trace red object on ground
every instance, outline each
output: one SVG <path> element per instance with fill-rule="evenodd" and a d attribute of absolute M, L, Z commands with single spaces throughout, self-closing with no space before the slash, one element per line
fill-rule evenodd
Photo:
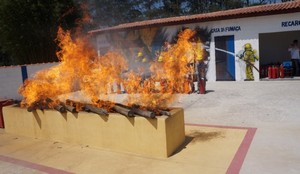
<path fill-rule="evenodd" d="M 275 75 L 274 78 L 278 78 L 279 76 L 279 75 L 278 71 L 279 73 L 278 68 L 279 67 L 275 66 L 274 67 L 275 74 L 274 72 Z"/>
<path fill-rule="evenodd" d="M 272 66 L 271 69 L 271 78 L 277 78 L 277 74 L 278 68 L 276 66 Z"/>
<path fill-rule="evenodd" d="M 13 104 L 13 101 L 8 99 L 0 99 L 0 128 L 4 128 L 5 126 L 4 127 L 4 122 L 2 109 L 5 105 L 6 106 Z"/>
<path fill-rule="evenodd" d="M 268 78 L 271 79 L 272 77 L 272 67 L 270 65 L 268 68 Z"/>
<path fill-rule="evenodd" d="M 199 87 L 199 93 L 201 94 L 205 94 L 206 92 L 206 80 L 203 78 L 201 78 L 200 81 L 200 83 L 198 87 Z"/>
<path fill-rule="evenodd" d="M 280 73 L 280 78 L 284 78 L 284 68 L 282 64 L 281 64 L 279 68 L 279 73 L 280 71 L 279 75 Z"/>

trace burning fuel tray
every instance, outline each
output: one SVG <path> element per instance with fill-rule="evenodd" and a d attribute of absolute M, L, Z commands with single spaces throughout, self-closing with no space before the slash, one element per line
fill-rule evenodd
<path fill-rule="evenodd" d="M 127 152 L 150 157 L 168 157 L 185 141 L 184 116 L 183 108 L 173 108 L 170 112 L 172 116 L 157 116 L 155 119 L 142 117 L 126 117 L 117 113 L 109 113 L 109 116 L 102 116 L 97 114 L 85 112 L 73 113 L 69 112 L 61 113 L 55 110 L 35 110 L 29 113 L 25 108 L 21 108 L 17 106 L 7 106 L 3 108 L 3 113 L 5 125 L 5 132 L 35 138 L 44 139 L 74 144 L 87 145 L 91 147 L 102 148 L 123 152 Z"/>

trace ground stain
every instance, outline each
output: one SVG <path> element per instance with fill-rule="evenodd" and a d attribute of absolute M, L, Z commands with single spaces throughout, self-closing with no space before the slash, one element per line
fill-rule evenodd
<path fill-rule="evenodd" d="M 209 132 L 193 131 L 188 134 L 189 137 L 192 137 L 192 139 L 191 143 L 203 142 L 212 140 L 214 139 L 223 138 L 225 137 L 224 132 L 221 131 Z"/>

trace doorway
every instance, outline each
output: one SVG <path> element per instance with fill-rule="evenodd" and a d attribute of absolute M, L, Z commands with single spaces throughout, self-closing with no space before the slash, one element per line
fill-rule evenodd
<path fill-rule="evenodd" d="M 234 36 L 232 35 L 228 36 L 221 36 L 215 37 L 215 44 L 216 72 L 216 80 L 219 81 L 235 81 L 235 65 Z"/>

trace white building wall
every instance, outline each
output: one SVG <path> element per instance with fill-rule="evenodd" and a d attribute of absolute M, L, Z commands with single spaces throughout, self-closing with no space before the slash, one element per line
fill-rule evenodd
<path fill-rule="evenodd" d="M 58 65 L 58 62 L 55 62 L 51 63 L 47 63 L 35 64 L 27 65 L 27 68 L 28 78 L 32 78 L 35 74 L 37 72 L 41 70 L 48 69 L 51 67 L 56 66 L 54 65 Z"/>
<path fill-rule="evenodd" d="M 21 97 L 17 92 L 22 83 L 22 78 L 21 67 L 19 66 L 12 66 L 8 67 L 1 67 L 0 70 L 0 98 L 9 99 L 21 99 Z"/>
<path fill-rule="evenodd" d="M 10 66 L 6 67 L 0 67 L 0 98 L 9 99 L 13 99 L 18 100 L 22 99 L 22 95 L 18 94 L 18 90 L 23 83 L 22 73 L 21 70 L 21 66 Z M 27 72 L 28 78 L 32 78 L 36 72 L 42 70 L 47 69 L 58 64 L 59 63 L 55 62 L 53 63 L 45 63 L 39 64 L 23 65 L 27 67 Z"/>
<path fill-rule="evenodd" d="M 226 20 L 207 22 L 196 23 L 188 24 L 184 24 L 173 26 L 169 26 L 163 27 L 163 32 L 165 33 L 165 37 L 170 41 L 180 28 L 185 27 L 193 28 L 197 26 L 201 28 L 214 29 L 219 29 L 234 26 L 240 27 L 240 31 L 227 31 L 213 32 L 211 36 L 210 50 L 209 67 L 207 74 L 207 81 L 216 81 L 216 74 L 215 51 L 215 45 L 214 38 L 217 36 L 225 36 L 234 35 L 235 45 L 235 56 L 240 50 L 244 50 L 243 49 L 244 44 L 249 43 L 251 44 L 253 49 L 257 50 L 257 54 L 259 55 L 259 33 L 268 33 L 290 31 L 295 31 L 300 30 L 300 25 L 290 26 L 283 26 L 282 23 L 289 21 L 300 21 L 300 12 L 295 13 L 281 14 L 276 15 L 262 16 L 255 17 L 241 18 Z M 242 81 L 246 79 L 245 68 L 246 67 L 245 62 L 237 57 L 235 57 L 235 77 L 236 81 Z M 259 81 L 259 72 L 253 69 L 254 77 L 254 81 Z M 259 69 L 259 61 L 255 61 L 255 66 Z M 98 42 L 100 42 L 102 36 L 100 34 L 98 37 Z"/>
<path fill-rule="evenodd" d="M 219 36 L 225 36 L 234 35 L 235 43 L 235 54 L 236 54 L 243 49 L 244 44 L 249 43 L 252 45 L 252 48 L 256 49 L 259 56 L 259 33 L 268 33 L 290 31 L 295 31 L 300 30 L 300 25 L 291 26 L 287 26 L 283 27 L 282 25 L 285 25 L 287 21 L 300 21 L 300 12 L 297 13 L 281 14 L 277 15 L 265 16 L 242 18 L 227 20 L 209 22 L 197 23 L 193 24 L 183 25 L 168 27 L 171 33 L 174 33 L 180 27 L 184 26 L 192 28 L 196 26 L 203 28 L 213 29 L 214 28 L 224 28 L 232 26 L 238 26 L 242 29 L 239 31 L 231 31 L 215 32 L 211 34 L 210 55 L 209 67 L 208 71 L 207 76 L 208 81 L 216 81 L 216 76 L 215 53 L 215 46 L 214 37 Z M 235 69 L 236 81 L 241 81 L 246 79 L 245 68 L 246 67 L 245 62 L 236 57 Z M 253 70 L 255 81 L 259 81 L 259 72 Z M 259 61 L 255 61 L 255 66 L 259 69 Z"/>

